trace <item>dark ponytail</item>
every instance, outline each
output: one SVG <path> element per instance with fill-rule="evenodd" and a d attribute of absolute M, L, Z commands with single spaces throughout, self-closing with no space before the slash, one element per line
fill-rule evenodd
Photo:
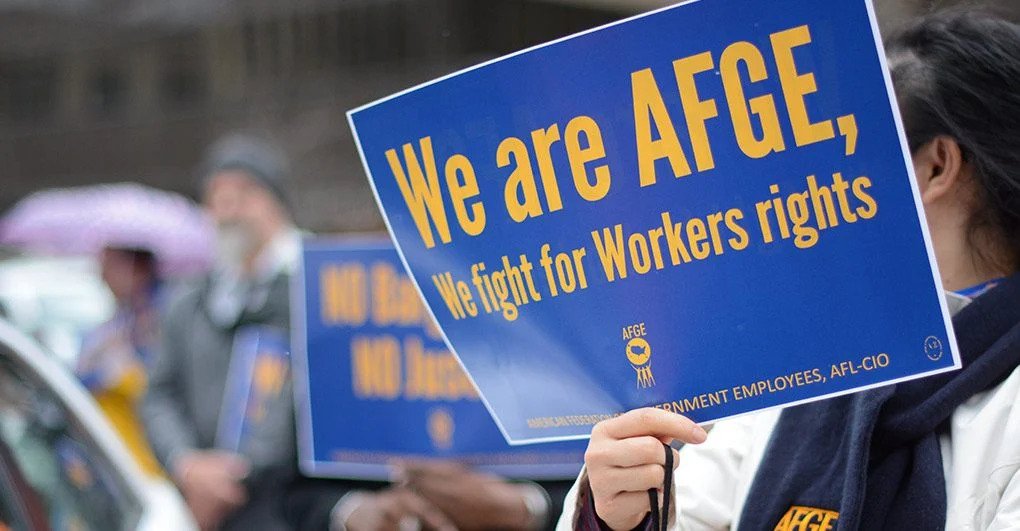
<path fill-rule="evenodd" d="M 995 242 L 1006 254 L 1007 264 L 994 264 L 1012 271 L 1020 267 L 1020 26 L 988 14 L 970 11 L 950 11 L 921 18 L 888 40 L 886 44 L 894 85 L 898 97 L 911 150 L 915 151 L 937 136 L 946 135 L 955 139 L 975 171 L 980 202 L 970 222 L 970 238 L 980 231 L 990 229 Z"/>

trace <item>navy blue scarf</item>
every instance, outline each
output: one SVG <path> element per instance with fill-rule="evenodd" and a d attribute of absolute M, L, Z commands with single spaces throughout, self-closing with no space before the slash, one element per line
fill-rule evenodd
<path fill-rule="evenodd" d="M 966 400 L 1003 382 L 1020 363 L 1020 274 L 1016 274 L 981 296 L 957 314 L 953 320 L 963 365 L 961 370 L 786 409 L 779 418 L 745 504 L 740 525 L 741 530 L 807 529 L 870 530 L 907 529 L 923 531 L 944 529 L 946 518 L 946 487 L 939 440 L 954 410 Z"/>

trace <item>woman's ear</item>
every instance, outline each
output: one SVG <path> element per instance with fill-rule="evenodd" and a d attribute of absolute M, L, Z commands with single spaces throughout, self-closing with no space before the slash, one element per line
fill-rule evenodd
<path fill-rule="evenodd" d="M 954 138 L 944 135 L 935 137 L 916 151 L 913 156 L 913 161 L 923 204 L 927 205 L 952 195 L 958 186 L 964 179 L 965 163 L 961 147 Z"/>

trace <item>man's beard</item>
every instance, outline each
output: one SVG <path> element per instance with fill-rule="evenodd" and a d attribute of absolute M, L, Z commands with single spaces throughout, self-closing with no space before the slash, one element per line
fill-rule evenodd
<path fill-rule="evenodd" d="M 241 268 L 254 249 L 256 241 L 251 229 L 240 223 L 222 224 L 218 229 L 216 242 L 217 250 L 217 264 L 229 268 Z"/>

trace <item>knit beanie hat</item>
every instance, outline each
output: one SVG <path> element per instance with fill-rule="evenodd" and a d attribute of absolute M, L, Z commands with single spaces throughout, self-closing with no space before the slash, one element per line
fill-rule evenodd
<path fill-rule="evenodd" d="M 247 173 L 276 197 L 284 207 L 290 210 L 291 206 L 287 185 L 290 174 L 289 162 L 284 152 L 266 139 L 244 133 L 233 133 L 219 139 L 208 151 L 202 169 L 200 183 L 204 189 L 210 177 L 218 172 L 230 170 L 241 170 Z"/>

